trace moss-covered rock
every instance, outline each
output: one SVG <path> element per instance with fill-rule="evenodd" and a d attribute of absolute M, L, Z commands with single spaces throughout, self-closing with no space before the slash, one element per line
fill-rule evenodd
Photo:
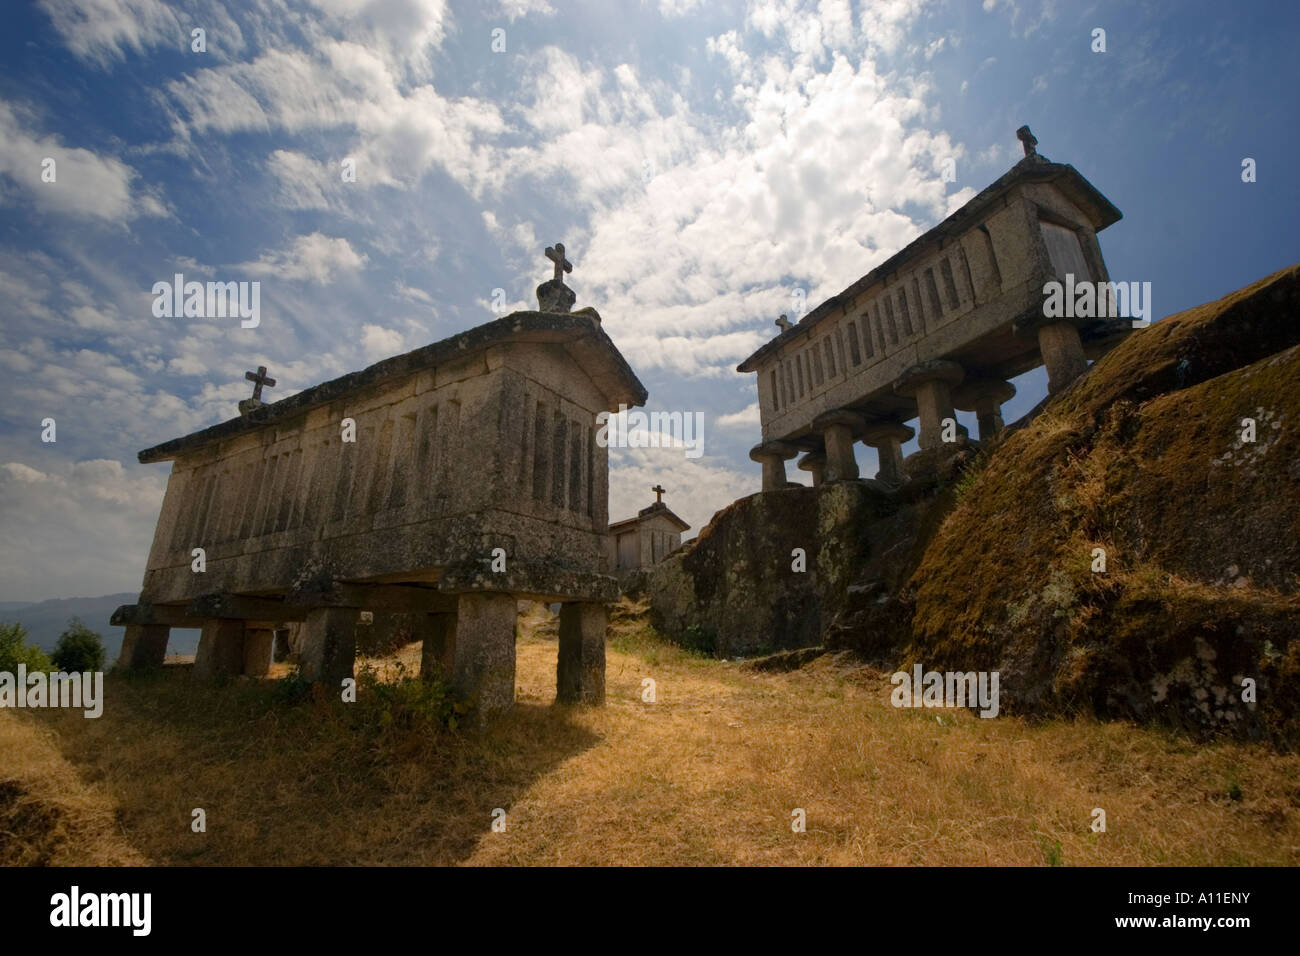
<path fill-rule="evenodd" d="M 1103 716 L 1157 719 L 1208 730 L 1291 737 L 1298 731 L 1295 634 L 1300 632 L 1300 327 L 1300 267 L 1291 267 L 1221 300 L 1171 317 L 1131 336 L 993 453 L 930 543 L 910 583 L 915 592 L 912 638 L 902 661 L 937 669 L 998 669 L 1004 710 L 1037 713 L 1087 708 Z M 1254 419 L 1255 441 L 1243 441 L 1243 418 Z M 1242 700 L 1246 678 L 1255 681 L 1256 703 Z M 1104 549 L 1105 573 L 1093 571 L 1098 548 Z"/>

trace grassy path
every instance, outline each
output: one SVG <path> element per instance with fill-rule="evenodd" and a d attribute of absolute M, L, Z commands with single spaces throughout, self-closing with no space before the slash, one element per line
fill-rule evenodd
<path fill-rule="evenodd" d="M 633 621 L 618 625 L 608 653 L 608 705 L 602 709 L 553 708 L 556 644 L 550 627 L 527 628 L 519 643 L 517 709 L 484 734 L 358 731 L 332 699 L 287 706 L 272 701 L 270 685 L 247 683 L 222 689 L 193 686 L 182 671 L 147 680 L 109 679 L 105 717 L 93 721 L 62 713 L 0 713 L 0 780 L 63 793 L 92 785 L 102 817 L 97 840 L 67 841 L 56 862 L 91 862 L 131 853 L 162 864 L 948 864 L 1300 864 L 1300 758 L 1241 743 L 1204 745 L 1162 732 L 1087 721 L 1030 724 L 1014 718 L 982 720 L 965 712 L 893 709 L 885 676 L 824 657 L 793 673 L 767 673 L 683 654 Z M 36 776 L 30 761 L 12 759 L 41 742 L 70 776 Z M 207 833 L 190 831 L 192 808 L 207 811 Z M 1107 833 L 1090 831 L 1094 807 L 1106 811 Z M 795 809 L 806 814 L 806 833 L 791 832 Z M 506 810 L 504 833 L 490 829 L 496 808 Z M 646 677 L 655 680 L 656 702 L 641 700 Z M 418 647 L 397 655 L 409 665 L 418 660 Z"/>

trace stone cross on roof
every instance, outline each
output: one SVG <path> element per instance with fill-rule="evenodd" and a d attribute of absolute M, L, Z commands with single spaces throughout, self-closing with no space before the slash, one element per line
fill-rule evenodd
<path fill-rule="evenodd" d="M 260 402 L 263 387 L 274 387 L 276 384 L 276 380 L 267 376 L 267 368 L 264 366 L 259 366 L 256 373 L 250 372 L 245 373 L 245 379 L 254 383 L 254 387 L 252 399 Z"/>
<path fill-rule="evenodd" d="M 1036 154 L 1036 148 L 1038 141 L 1034 136 L 1026 124 L 1018 129 L 1016 133 L 1017 137 L 1021 142 L 1024 150 L 1025 156 L 1031 156 Z"/>
<path fill-rule="evenodd" d="M 562 273 L 572 273 L 572 264 L 565 256 L 565 248 L 563 244 L 557 242 L 554 247 L 546 247 L 545 252 L 546 257 L 554 263 L 554 280 L 562 280 Z"/>
<path fill-rule="evenodd" d="M 660 485 L 658 484 L 650 489 L 655 492 L 657 496 L 657 503 L 662 504 L 662 496 L 666 490 Z"/>
<path fill-rule="evenodd" d="M 783 333 L 793 326 L 786 315 L 782 314 L 776 321 L 775 324 L 781 328 Z"/>

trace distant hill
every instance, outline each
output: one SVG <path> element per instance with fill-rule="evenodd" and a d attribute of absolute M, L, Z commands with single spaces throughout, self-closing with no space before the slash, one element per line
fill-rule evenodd
<path fill-rule="evenodd" d="M 106 647 L 108 664 L 115 661 L 121 647 L 123 628 L 109 625 L 110 614 L 120 605 L 135 602 L 137 595 L 133 591 L 96 597 L 82 597 L 46 600 L 38 603 L 0 602 L 0 621 L 21 623 L 29 633 L 29 641 L 48 651 L 52 650 L 71 618 L 78 616 L 86 626 L 100 634 Z M 194 653 L 200 632 L 190 629 L 172 629 L 167 652 L 185 654 Z"/>

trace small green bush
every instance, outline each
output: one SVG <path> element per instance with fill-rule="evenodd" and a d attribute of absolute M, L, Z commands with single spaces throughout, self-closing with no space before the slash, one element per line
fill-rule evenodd
<path fill-rule="evenodd" d="M 39 647 L 25 643 L 29 632 L 19 623 L 0 624 L 0 671 L 15 673 L 19 664 L 25 664 L 28 671 L 48 671 L 51 667 L 50 659 Z"/>
<path fill-rule="evenodd" d="M 467 703 L 456 699 L 448 685 L 442 680 L 427 681 L 417 675 L 408 675 L 399 662 L 397 680 L 392 682 L 381 681 L 375 670 L 368 666 L 361 667 L 357 674 L 357 700 L 358 714 L 366 724 L 383 730 L 445 727 L 455 730 L 461 718 L 472 709 Z"/>
<path fill-rule="evenodd" d="M 63 672 L 93 672 L 102 671 L 105 659 L 106 652 L 100 635 L 86 627 L 79 619 L 74 617 L 70 620 L 67 628 L 60 636 L 51 657 L 54 667 Z"/>
<path fill-rule="evenodd" d="M 715 632 L 698 624 L 692 624 L 686 628 L 681 641 L 681 645 L 684 649 L 693 653 L 711 656 L 715 656 L 717 648 L 717 636 Z"/>

